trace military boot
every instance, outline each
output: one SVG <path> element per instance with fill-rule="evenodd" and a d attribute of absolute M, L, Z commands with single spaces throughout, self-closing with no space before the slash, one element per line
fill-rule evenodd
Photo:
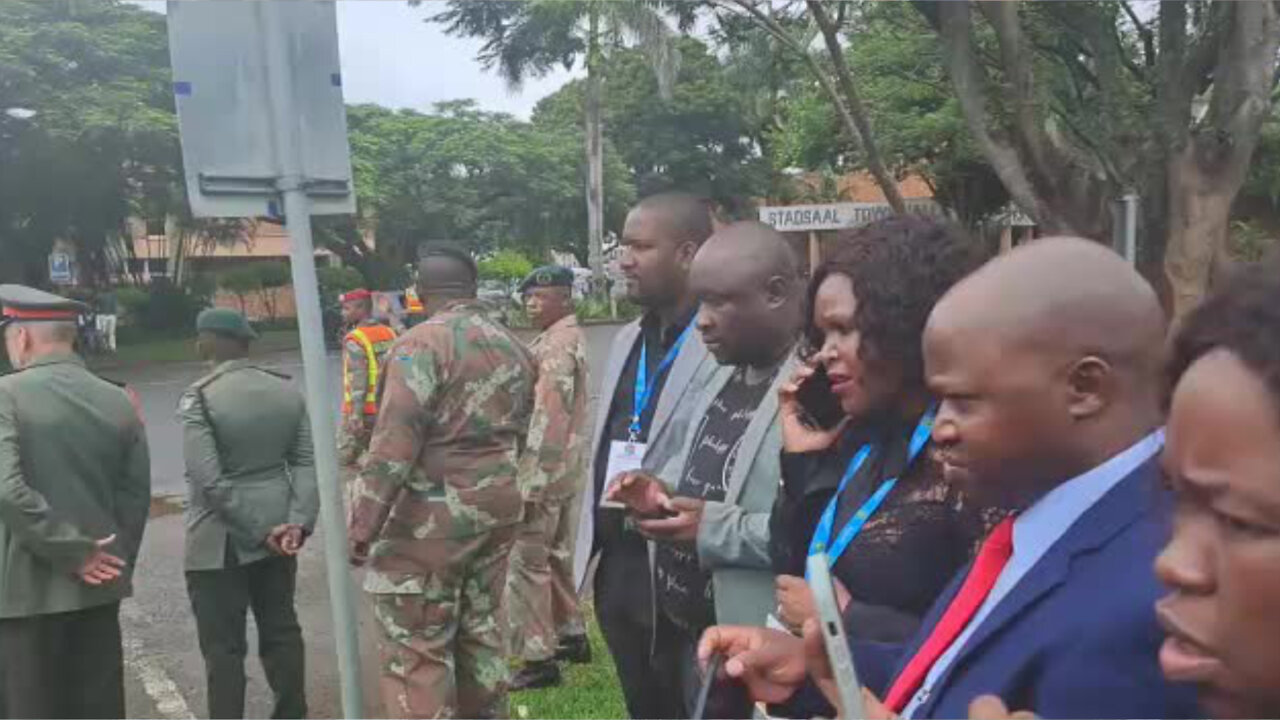
<path fill-rule="evenodd" d="M 527 662 L 516 674 L 513 678 L 510 685 L 510 691 L 514 692 L 558 686 L 561 682 L 561 675 L 558 663 L 554 660 Z"/>
<path fill-rule="evenodd" d="M 588 637 L 584 634 L 561 637 L 555 657 L 556 660 L 577 664 L 589 664 L 592 660 L 592 653 Z"/>

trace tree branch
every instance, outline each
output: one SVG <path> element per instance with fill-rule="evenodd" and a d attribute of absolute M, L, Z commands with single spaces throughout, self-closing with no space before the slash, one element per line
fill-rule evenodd
<path fill-rule="evenodd" d="M 1155 67 L 1156 60 L 1155 39 L 1154 32 L 1139 19 L 1128 0 L 1122 0 L 1120 4 L 1134 26 L 1143 43 L 1144 58 L 1146 67 L 1151 68 Z"/>
<path fill-rule="evenodd" d="M 1000 53 L 1002 69 L 1005 79 L 1000 88 L 1007 107 L 1011 109 L 1013 139 L 1018 149 L 1028 165 L 1028 175 L 1034 184 L 1053 189 L 1057 184 L 1053 151 L 1037 112 L 1032 68 L 1033 62 L 1019 20 L 1019 3 L 994 2 L 978 4 L 980 9 L 995 32 Z"/>
<path fill-rule="evenodd" d="M 1192 96 L 1191 83 L 1185 74 L 1188 51 L 1186 25 L 1187 18 L 1186 5 L 1181 2 L 1160 3 L 1159 22 L 1159 82 L 1157 86 L 1157 127 L 1163 145 L 1173 153 L 1185 143 L 1188 134 Z"/>
<path fill-rule="evenodd" d="M 1038 196 L 1029 179 L 1018 153 L 1007 143 L 990 132 L 985 98 L 987 79 L 975 56 L 971 35 L 972 25 L 970 5 L 966 2 L 940 2 L 916 5 L 939 33 L 943 54 L 967 125 L 975 141 L 1012 198 L 1022 209 L 1052 232 L 1071 231 L 1070 227 L 1058 221 Z"/>
<path fill-rule="evenodd" d="M 861 140 L 869 169 L 884 193 L 888 203 L 898 215 L 905 212 L 905 205 L 896 181 L 885 167 L 877 146 L 867 113 L 847 65 L 835 26 L 820 0 L 807 0 L 808 7 L 823 36 L 826 47 L 833 63 L 836 77 L 844 94 L 855 129 Z"/>

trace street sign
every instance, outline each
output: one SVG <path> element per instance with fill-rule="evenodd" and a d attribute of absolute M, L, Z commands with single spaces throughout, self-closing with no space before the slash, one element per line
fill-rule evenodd
<path fill-rule="evenodd" d="M 192 212 L 197 217 L 281 216 L 277 179 L 283 176 L 283 153 L 294 152 L 300 160 L 300 183 L 310 199 L 312 214 L 350 214 L 355 212 L 334 3 L 300 0 L 278 3 L 170 0 L 167 11 L 174 94 L 178 113 L 186 183 Z M 293 81 L 282 86 L 291 97 L 280 98 L 269 76 L 267 55 L 282 50 Z M 273 122 L 274 108 L 283 104 L 292 108 L 285 130 L 297 148 L 278 148 Z M 280 31 L 269 32 L 264 18 L 268 6 L 279 5 Z"/>
<path fill-rule="evenodd" d="M 332 1 L 225 2 L 217 0 L 170 0 L 168 7 L 171 58 L 189 198 L 193 214 L 206 217 L 260 215 L 283 216 L 290 243 L 290 267 L 294 288 L 312 438 L 324 439 L 336 436 L 336 417 L 320 409 L 333 407 L 326 371 L 327 363 L 311 228 L 312 213 L 352 213 L 355 208 L 339 67 L 335 8 Z M 369 717 L 363 703 L 356 611 L 348 563 L 348 543 L 336 449 L 332 442 L 316 442 L 314 457 L 335 644 L 339 660 L 343 718 Z"/>
<path fill-rule="evenodd" d="M 49 259 L 49 273 L 50 281 L 55 284 L 71 284 L 73 281 L 73 274 L 71 257 L 67 252 L 59 251 L 50 252 Z"/>
<path fill-rule="evenodd" d="M 892 214 L 892 208 L 886 203 L 835 203 L 829 204 L 778 206 L 768 206 L 759 208 L 759 220 L 781 232 L 798 232 L 836 230 L 864 225 Z M 943 214 L 940 206 L 932 199 L 913 199 L 905 201 L 908 212 L 920 214 L 939 215 Z"/>

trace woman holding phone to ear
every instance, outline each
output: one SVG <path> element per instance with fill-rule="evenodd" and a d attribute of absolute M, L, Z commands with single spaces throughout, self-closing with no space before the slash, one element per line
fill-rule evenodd
<path fill-rule="evenodd" d="M 782 482 L 771 520 L 771 552 L 777 577 L 778 619 L 794 632 L 815 613 L 812 596 L 803 577 L 806 557 L 820 548 L 832 558 L 832 573 L 851 637 L 891 643 L 911 637 L 922 617 L 985 533 L 984 517 L 943 480 L 940 464 L 931 457 L 929 438 L 934 402 L 925 384 L 920 342 L 932 306 L 947 290 L 981 263 L 981 252 L 963 232 L 942 220 L 904 215 L 843 232 L 831 257 L 816 270 L 810 283 L 804 363 L 779 393 L 783 437 Z"/>

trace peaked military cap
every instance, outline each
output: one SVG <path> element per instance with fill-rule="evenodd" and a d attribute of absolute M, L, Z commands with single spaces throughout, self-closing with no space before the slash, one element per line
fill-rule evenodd
<path fill-rule="evenodd" d="M 228 308 L 209 308 L 200 313 L 196 321 L 197 331 L 203 332 L 207 331 L 242 339 L 247 340 L 257 339 L 257 334 L 242 313 Z"/>
<path fill-rule="evenodd" d="M 73 322 L 88 309 L 83 303 L 30 287 L 12 284 L 0 285 L 0 328 L 12 323 L 25 322 L 55 322 L 60 321 Z"/>
<path fill-rule="evenodd" d="M 574 275 L 570 269 L 562 266 L 548 265 L 534 270 L 522 282 L 519 289 L 522 294 L 530 289 L 541 287 L 574 287 Z"/>

